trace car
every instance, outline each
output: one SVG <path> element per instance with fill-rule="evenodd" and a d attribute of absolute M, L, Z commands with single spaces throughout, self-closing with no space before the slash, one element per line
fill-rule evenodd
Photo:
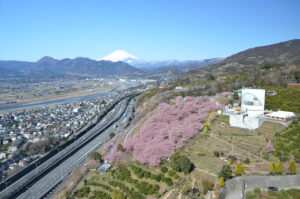
<path fill-rule="evenodd" d="M 268 187 L 268 191 L 278 191 L 278 188 L 276 187 Z"/>

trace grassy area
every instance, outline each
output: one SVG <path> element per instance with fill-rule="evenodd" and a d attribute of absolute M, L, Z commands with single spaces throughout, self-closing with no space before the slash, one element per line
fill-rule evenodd
<path fill-rule="evenodd" d="M 275 111 L 279 110 L 290 111 L 297 113 L 300 113 L 300 87 L 298 86 L 274 86 L 270 87 L 265 87 L 265 89 L 274 90 L 278 93 L 277 95 L 273 96 L 267 96 L 266 99 L 266 109 L 269 109 Z"/>
<path fill-rule="evenodd" d="M 300 140 L 300 119 L 296 119 L 298 120 L 293 121 L 288 127 L 281 132 L 275 135 L 275 155 L 281 159 L 282 161 L 286 161 L 290 159 L 295 159 L 296 161 L 300 161 L 300 144 L 299 146 Z"/>
<path fill-rule="evenodd" d="M 300 197 L 300 191 L 299 189 L 295 189 L 283 190 L 277 192 L 273 191 L 262 192 L 258 189 L 255 190 L 251 192 L 247 192 L 246 195 L 246 199 L 299 199 Z"/>
<path fill-rule="evenodd" d="M 153 88 L 155 89 L 152 89 L 144 93 L 140 96 L 139 96 L 138 100 L 141 101 L 143 101 L 150 98 L 158 93 L 161 89 L 157 88 Z"/>

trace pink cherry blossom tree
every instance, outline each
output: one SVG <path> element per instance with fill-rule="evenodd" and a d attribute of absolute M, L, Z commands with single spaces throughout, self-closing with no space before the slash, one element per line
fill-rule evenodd
<path fill-rule="evenodd" d="M 168 158 L 172 154 L 174 153 L 176 149 L 183 147 L 185 142 L 199 133 L 204 127 L 204 123 L 207 119 L 209 113 L 218 109 L 223 108 L 210 98 L 206 97 L 178 97 L 173 99 L 170 104 L 162 103 L 157 107 L 154 114 L 146 120 L 144 124 L 136 134 L 130 139 L 126 140 L 123 144 L 126 153 L 131 153 L 136 161 L 154 166 L 159 165 L 162 159 Z M 124 152 L 117 151 L 115 146 L 112 151 L 104 158 L 110 161 L 113 161 L 119 158 Z M 215 120 L 216 115 L 210 115 L 209 121 Z"/>

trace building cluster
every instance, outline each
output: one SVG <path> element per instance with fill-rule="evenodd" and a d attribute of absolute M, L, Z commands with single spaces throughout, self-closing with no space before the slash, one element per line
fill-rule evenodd
<path fill-rule="evenodd" d="M 0 114 L 0 176 L 0 180 L 6 178 L 25 166 L 44 153 L 46 151 L 39 151 L 38 145 L 42 143 L 51 147 L 56 147 L 51 144 L 55 143 L 58 145 L 74 133 L 97 118 L 108 106 L 121 97 L 130 93 L 132 90 L 120 92 L 113 92 L 108 95 L 92 99 L 69 103 L 59 104 L 52 106 L 37 108 L 30 110 Z M 36 153 L 32 153 L 33 150 Z"/>

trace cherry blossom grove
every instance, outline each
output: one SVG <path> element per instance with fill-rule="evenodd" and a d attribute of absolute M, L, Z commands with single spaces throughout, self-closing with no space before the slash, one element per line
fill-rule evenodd
<path fill-rule="evenodd" d="M 213 98 L 205 97 L 177 97 L 176 99 L 172 100 L 170 104 L 162 103 L 155 110 L 153 115 L 148 118 L 138 132 L 131 138 L 126 140 L 123 144 L 126 153 L 130 153 L 136 161 L 154 166 L 160 165 L 161 159 L 169 157 L 177 149 L 182 147 L 187 140 L 197 135 L 203 128 L 206 120 L 211 121 L 217 116 L 214 114 L 210 114 L 210 118 L 208 118 L 209 113 L 218 109 L 223 108 L 215 102 Z M 114 147 L 110 153 L 105 158 L 109 161 L 113 161 L 120 157 L 124 152 L 117 151 L 117 147 Z"/>

